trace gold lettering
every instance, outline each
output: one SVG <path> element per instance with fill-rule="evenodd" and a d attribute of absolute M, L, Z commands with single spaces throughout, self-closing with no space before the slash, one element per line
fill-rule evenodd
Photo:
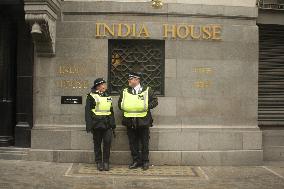
<path fill-rule="evenodd" d="M 197 81 L 195 82 L 194 83 L 194 87 L 199 88 L 204 88 L 202 89 L 207 88 L 211 85 L 211 82 L 209 81 Z"/>
<path fill-rule="evenodd" d="M 60 75 L 64 74 L 63 69 L 62 71 L 62 66 L 59 66 L 58 73 Z"/>
<path fill-rule="evenodd" d="M 116 36 L 121 37 L 127 37 L 131 32 L 130 26 L 127 24 L 118 24 L 118 35 Z M 126 29 L 126 33 L 123 33 L 123 28 L 125 28 Z"/>
<path fill-rule="evenodd" d="M 136 24 L 132 24 L 132 37 L 135 37 L 136 35 Z"/>
<path fill-rule="evenodd" d="M 61 76 L 70 75 L 82 75 L 87 73 L 89 71 L 86 68 L 86 66 L 81 64 L 77 65 L 71 65 L 65 64 L 67 65 L 60 65 L 57 70 L 58 75 L 63 75 Z"/>
<path fill-rule="evenodd" d="M 112 36 L 116 35 L 115 34 L 114 28 L 114 24 L 112 24 L 112 29 L 106 24 L 104 24 L 104 35 L 102 36 L 106 36 L 106 31 Z"/>
<path fill-rule="evenodd" d="M 84 89 L 89 88 L 89 84 L 88 80 L 84 80 L 86 81 L 83 81 L 83 87 Z"/>
<path fill-rule="evenodd" d="M 149 32 L 146 26 L 144 25 L 143 24 L 138 34 L 138 37 L 143 37 L 144 36 L 146 38 L 150 37 L 149 36 Z"/>
<path fill-rule="evenodd" d="M 219 25 L 212 25 L 212 40 L 221 40 L 221 26 Z"/>
<path fill-rule="evenodd" d="M 200 27 L 198 27 L 199 31 L 199 34 L 198 32 L 196 36 L 196 29 L 197 27 L 193 25 L 189 25 L 190 31 L 190 35 L 192 39 L 200 39 L 201 35 Z"/>
<path fill-rule="evenodd" d="M 222 29 L 221 25 L 191 25 L 181 24 L 177 25 L 173 24 L 163 24 L 163 38 L 167 38 L 176 39 L 177 37 L 181 39 L 188 39 L 190 38 L 194 40 L 221 40 Z M 102 37 L 113 36 L 122 37 L 150 38 L 150 32 L 146 25 L 143 24 L 138 26 L 134 23 L 130 24 L 125 23 L 121 23 L 109 25 L 105 23 L 96 23 L 96 37 Z"/>
<path fill-rule="evenodd" d="M 55 81 L 57 86 L 60 88 L 69 89 L 85 89 L 89 87 L 89 81 L 87 80 L 82 80 L 72 79 L 70 80 L 59 80 Z"/>
<path fill-rule="evenodd" d="M 189 30 L 187 26 L 185 25 L 179 25 L 177 28 L 177 35 L 178 37 L 183 39 L 187 38 L 189 34 Z M 184 32 L 181 32 L 182 29 Z"/>
<path fill-rule="evenodd" d="M 164 30 L 163 36 L 164 38 L 168 38 L 168 33 L 171 33 L 171 38 L 175 39 L 176 37 L 176 25 L 169 26 L 168 24 L 163 24 L 163 32 Z M 168 28 L 171 27 L 173 28 Z"/>
<path fill-rule="evenodd" d="M 208 26 L 203 26 L 202 29 L 202 34 L 203 32 L 202 38 L 207 40 L 211 38 L 212 36 L 211 37 L 210 27 Z"/>
<path fill-rule="evenodd" d="M 196 73 L 199 73 L 204 74 L 202 73 L 207 74 L 211 74 L 213 72 L 212 68 L 208 67 L 196 67 L 196 69 L 195 67 L 193 71 Z"/>
<path fill-rule="evenodd" d="M 96 32 L 95 36 L 98 37 L 102 37 L 102 35 L 100 33 L 101 27 L 99 27 L 105 24 L 102 23 L 96 23 Z"/>

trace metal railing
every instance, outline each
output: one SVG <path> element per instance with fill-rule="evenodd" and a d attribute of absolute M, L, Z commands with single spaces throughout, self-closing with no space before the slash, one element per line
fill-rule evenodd
<path fill-rule="evenodd" d="M 257 5 L 260 9 L 265 9 L 280 10 L 284 10 L 284 0 L 258 0 Z"/>

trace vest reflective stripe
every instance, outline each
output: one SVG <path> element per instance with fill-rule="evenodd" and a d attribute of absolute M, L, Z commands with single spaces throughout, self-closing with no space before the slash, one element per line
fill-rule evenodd
<path fill-rule="evenodd" d="M 123 96 L 121 104 L 121 107 L 124 112 L 124 116 L 127 117 L 144 117 L 147 115 L 148 107 L 148 92 L 149 88 L 147 86 L 147 89 L 143 92 L 140 94 L 136 94 L 136 95 L 129 93 L 127 87 L 123 92 Z"/>
<path fill-rule="evenodd" d="M 112 98 L 110 97 L 102 97 L 97 94 L 91 93 L 90 94 L 94 99 L 96 103 L 96 105 L 94 109 L 91 110 L 93 111 L 95 115 L 110 115 L 111 113 L 110 108 L 111 110 L 112 102 Z"/>

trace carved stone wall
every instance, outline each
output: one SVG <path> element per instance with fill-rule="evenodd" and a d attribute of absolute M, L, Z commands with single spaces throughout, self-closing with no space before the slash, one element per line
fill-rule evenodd
<path fill-rule="evenodd" d="M 26 21 L 30 24 L 31 29 L 31 33 L 35 44 L 35 48 L 38 56 L 51 56 L 55 55 L 56 22 L 59 17 L 60 13 L 60 0 L 24 0 L 25 6 L 25 17 Z"/>

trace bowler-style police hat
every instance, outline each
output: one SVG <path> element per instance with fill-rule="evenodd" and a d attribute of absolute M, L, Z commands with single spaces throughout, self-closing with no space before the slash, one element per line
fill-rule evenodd
<path fill-rule="evenodd" d="M 94 89 L 99 85 L 103 83 L 107 83 L 106 82 L 103 78 L 97 78 L 94 82 L 94 84 L 92 88 Z"/>
<path fill-rule="evenodd" d="M 138 78 L 139 80 L 142 76 L 143 75 L 139 72 L 130 72 L 128 75 L 128 80 L 134 78 Z"/>

